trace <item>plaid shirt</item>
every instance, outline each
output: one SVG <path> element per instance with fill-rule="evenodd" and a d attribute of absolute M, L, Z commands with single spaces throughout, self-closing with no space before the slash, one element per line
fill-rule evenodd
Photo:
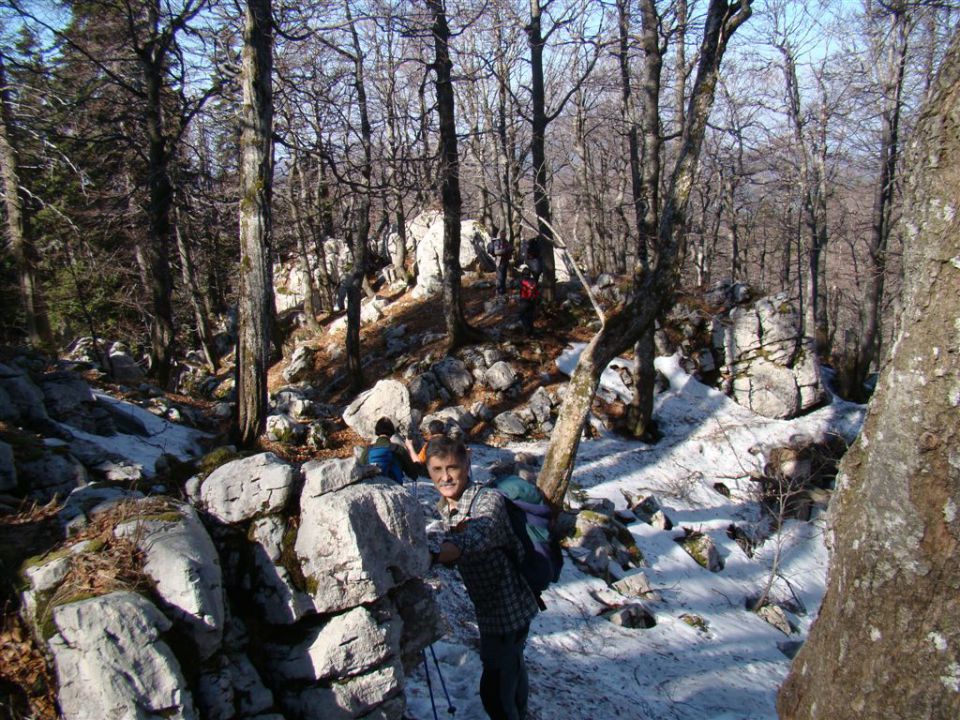
<path fill-rule="evenodd" d="M 463 551 L 458 563 L 458 569 L 474 606 L 479 629 L 482 634 L 504 634 L 516 631 L 528 624 L 538 611 L 536 599 L 517 569 L 517 559 L 522 556 L 523 550 L 511 527 L 502 495 L 470 482 L 457 503 L 457 507 L 451 508 L 443 498 L 437 506 L 448 534 L 447 539 Z"/>

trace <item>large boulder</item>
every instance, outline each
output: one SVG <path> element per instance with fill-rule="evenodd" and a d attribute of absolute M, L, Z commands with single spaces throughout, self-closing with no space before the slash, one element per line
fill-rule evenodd
<path fill-rule="evenodd" d="M 59 681 L 59 704 L 65 720 L 90 720 L 94 718 L 136 718 L 146 720 L 191 720 L 197 716 L 179 663 L 162 636 L 171 628 L 171 621 L 144 597 L 130 592 L 117 592 L 60 606 L 53 609 L 53 622 L 57 632 L 49 641 Z"/>
<path fill-rule="evenodd" d="M 365 480 L 330 493 L 319 480 L 319 473 L 307 479 L 301 498 L 301 524 L 294 546 L 306 584 L 319 613 L 335 612 L 373 601 L 407 580 L 423 576 L 430 566 L 422 513 L 416 498 L 403 487 L 380 478 Z"/>
<path fill-rule="evenodd" d="M 417 269 L 417 285 L 413 294 L 420 299 L 440 292 L 443 273 L 443 263 L 444 221 L 442 213 L 431 210 L 423 213 L 412 222 L 408 232 L 415 242 Z M 485 249 L 490 237 L 482 226 L 474 220 L 466 220 L 461 222 L 460 253 L 460 267 L 465 270 L 475 270 L 483 266 L 488 257 Z"/>
<path fill-rule="evenodd" d="M 192 506 L 176 503 L 166 512 L 150 514 L 117 526 L 114 531 L 117 536 L 129 538 L 145 555 L 144 571 L 153 581 L 156 592 L 166 604 L 169 612 L 192 639 L 201 659 L 206 660 L 220 648 L 224 628 L 225 604 L 221 569 L 216 549 Z"/>
<path fill-rule="evenodd" d="M 292 467 L 272 453 L 268 452 L 230 462 L 217 468 L 204 479 L 200 487 L 200 502 L 209 513 L 224 523 L 237 523 L 277 512 L 285 506 L 290 498 L 296 481 L 296 473 Z"/>
<path fill-rule="evenodd" d="M 759 301 L 751 306 L 735 306 L 727 316 L 716 320 L 713 335 L 714 355 L 723 358 L 722 373 L 725 387 L 737 402 L 764 416 L 784 419 L 793 417 L 813 407 L 823 400 L 819 368 L 812 340 L 802 335 L 800 316 L 789 296 L 782 293 Z"/>
<path fill-rule="evenodd" d="M 399 381 L 386 379 L 380 381 L 371 389 L 362 393 L 344 410 L 343 417 L 344 422 L 362 437 L 372 440 L 376 437 L 374 428 L 378 418 L 387 417 L 391 419 L 399 431 L 409 435 L 416 426 L 419 416 L 414 414 L 411 405 L 410 394 L 405 385 Z"/>

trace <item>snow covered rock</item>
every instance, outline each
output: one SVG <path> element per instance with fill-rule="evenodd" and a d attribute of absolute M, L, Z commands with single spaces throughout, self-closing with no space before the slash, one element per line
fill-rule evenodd
<path fill-rule="evenodd" d="M 145 554 L 144 572 L 153 579 L 156 592 L 167 604 L 169 612 L 193 640 L 201 659 L 206 660 L 219 649 L 224 631 L 225 603 L 219 557 L 209 536 L 192 506 L 177 503 L 167 512 L 154 516 L 149 515 L 117 526 L 114 531 L 116 536 L 130 539 Z"/>
<path fill-rule="evenodd" d="M 429 566 L 423 517 L 417 499 L 404 488 L 390 481 L 380 479 L 366 480 L 329 493 L 318 479 L 319 474 L 309 477 L 301 497 L 301 524 L 294 547 L 301 564 L 302 572 L 318 612 L 334 612 L 375 600 L 408 579 L 425 576 Z"/>
<path fill-rule="evenodd" d="M 277 512 L 285 506 L 291 495 L 296 477 L 292 467 L 272 453 L 267 452 L 227 463 L 219 467 L 203 480 L 200 490 L 200 500 L 207 511 L 224 523 L 238 523 L 259 516 Z"/>
<path fill-rule="evenodd" d="M 343 419 L 346 424 L 360 435 L 371 440 L 376 437 L 375 425 L 380 417 L 389 417 L 401 432 L 408 435 L 412 432 L 419 414 L 414 412 L 411 406 L 410 394 L 405 385 L 397 380 L 381 380 L 371 389 L 362 393 L 344 410 Z"/>
<path fill-rule="evenodd" d="M 109 363 L 106 369 L 110 375 L 117 383 L 135 386 L 142 382 L 146 376 L 143 370 L 122 343 L 114 343 L 109 352 Z"/>
<path fill-rule="evenodd" d="M 94 718 L 140 718 L 144 720 L 191 720 L 197 717 L 181 667 L 170 648 L 161 636 L 171 628 L 171 622 L 148 600 L 134 593 L 118 592 L 53 608 L 53 622 L 58 632 L 49 641 L 59 680 L 59 703 L 65 720 L 90 720 Z"/>

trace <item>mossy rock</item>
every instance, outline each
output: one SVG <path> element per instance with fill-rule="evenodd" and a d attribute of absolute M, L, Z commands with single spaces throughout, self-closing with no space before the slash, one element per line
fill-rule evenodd
<path fill-rule="evenodd" d="M 211 474 L 216 469 L 232 461 L 243 458 L 244 455 L 231 446 L 221 446 L 204 455 L 197 463 L 198 474 L 202 480 Z"/>

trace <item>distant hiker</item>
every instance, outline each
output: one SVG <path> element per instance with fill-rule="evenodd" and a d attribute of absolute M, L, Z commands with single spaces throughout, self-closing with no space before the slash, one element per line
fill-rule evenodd
<path fill-rule="evenodd" d="M 339 282 L 336 289 L 336 297 L 334 305 L 334 310 L 338 312 L 342 311 L 346 309 L 348 293 L 351 279 L 349 275 L 345 275 Z"/>
<path fill-rule="evenodd" d="M 480 487 L 470 481 L 468 451 L 461 440 L 441 436 L 427 445 L 427 472 L 442 497 L 438 505 L 446 536 L 432 557 L 433 561 L 446 565 L 456 565 L 474 606 L 480 637 L 480 656 L 483 668 L 480 684 L 480 696 L 486 713 L 492 719 L 521 720 L 526 717 L 528 680 L 523 653 L 531 621 L 538 611 L 537 599 L 520 573 L 518 562 L 523 555 L 522 546 L 511 526 L 504 497 L 496 491 Z"/>
<path fill-rule="evenodd" d="M 394 480 L 402 485 L 405 475 L 412 479 L 416 478 L 420 473 L 414 461 L 410 459 L 406 450 L 399 445 L 392 442 L 392 437 L 396 432 L 394 424 L 388 417 L 381 417 L 375 425 L 376 440 L 364 449 L 359 459 L 360 464 L 375 465 L 379 467 L 381 474 Z"/>
<path fill-rule="evenodd" d="M 419 451 L 415 451 L 412 441 L 408 438 L 405 443 L 409 454 L 410 460 L 415 463 L 424 464 L 426 461 L 426 451 L 428 443 L 432 440 L 444 436 L 446 428 L 443 421 L 434 419 L 430 421 L 427 428 L 427 432 L 424 437 L 424 443 Z"/>
<path fill-rule="evenodd" d="M 543 270 L 542 259 L 542 242 L 539 235 L 528 240 L 526 244 L 523 261 L 530 269 L 533 276 L 538 283 Z"/>
<path fill-rule="evenodd" d="M 539 296 L 539 288 L 538 281 L 529 267 L 525 265 L 520 269 L 521 276 L 519 290 L 519 320 L 528 334 L 533 334 L 536 309 Z"/>
<path fill-rule="evenodd" d="M 505 230 L 498 231 L 494 228 L 495 237 L 490 244 L 490 250 L 496 261 L 497 282 L 496 289 L 496 293 L 498 297 L 505 296 L 506 292 L 507 277 L 513 249 L 512 245 L 505 235 Z"/>

